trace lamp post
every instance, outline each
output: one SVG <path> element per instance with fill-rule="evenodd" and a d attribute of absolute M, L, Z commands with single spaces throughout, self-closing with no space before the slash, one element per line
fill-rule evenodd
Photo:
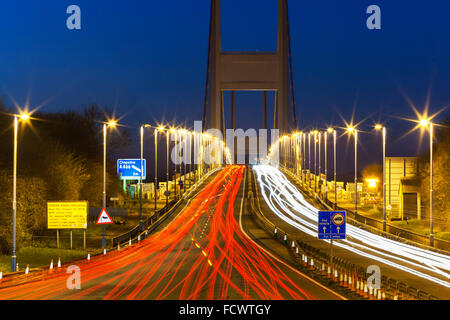
<path fill-rule="evenodd" d="M 192 133 L 188 131 L 189 141 L 189 155 L 188 153 L 189 159 L 189 188 L 191 187 L 193 182 L 192 179 L 192 151 L 193 153 L 192 146 Z"/>
<path fill-rule="evenodd" d="M 154 187 L 154 193 L 155 199 L 154 204 L 154 208 L 155 214 L 157 211 L 157 196 L 158 176 L 158 171 L 157 166 L 158 168 L 157 161 L 158 141 L 158 131 L 163 131 L 164 129 L 164 127 L 160 126 L 157 129 L 156 127 L 154 131 L 155 143 L 155 168 Z"/>
<path fill-rule="evenodd" d="M 327 150 L 327 145 L 328 135 L 327 137 L 328 132 L 325 132 L 324 134 L 324 138 L 325 156 L 325 160 L 324 158 L 325 164 L 325 193 L 324 197 L 325 199 L 325 203 L 327 200 L 328 191 L 327 176 L 327 159 L 328 155 Z"/>
<path fill-rule="evenodd" d="M 166 130 L 166 209 L 168 208 L 169 190 L 169 140 L 170 130 Z"/>
<path fill-rule="evenodd" d="M 358 196 L 357 185 L 357 143 L 358 137 L 357 139 L 358 131 L 353 127 L 348 127 L 347 130 L 350 134 L 353 133 L 354 135 L 354 157 L 355 155 L 354 161 L 355 175 L 354 179 L 355 187 L 355 197 L 354 201 L 355 207 L 355 221 L 357 217 L 357 200 Z"/>
<path fill-rule="evenodd" d="M 176 178 L 176 163 L 174 164 L 173 175 L 174 193 L 174 199 L 178 198 L 177 197 L 177 193 Z M 172 132 L 172 140 L 175 140 L 174 147 L 175 151 L 176 149 L 176 130 L 173 128 L 171 128 L 170 131 L 171 134 Z M 173 138 L 174 136 L 175 138 L 175 139 Z"/>
<path fill-rule="evenodd" d="M 314 131 L 314 191 L 316 194 L 317 190 L 317 131 Z"/>
<path fill-rule="evenodd" d="M 140 186 L 139 190 L 140 194 L 139 195 L 140 201 L 139 222 L 139 231 L 142 232 L 143 228 L 143 177 L 144 168 L 143 153 L 143 148 L 144 132 L 144 128 L 148 127 L 152 127 L 148 124 L 142 124 L 140 128 L 140 164 L 141 162 L 140 171 L 141 169 L 140 176 Z"/>
<path fill-rule="evenodd" d="M 383 159 L 383 192 L 382 190 L 383 196 L 383 229 L 384 233 L 386 230 L 386 127 L 383 126 L 379 124 L 378 123 L 375 127 L 376 130 L 382 130 L 382 139 Z"/>
<path fill-rule="evenodd" d="M 311 133 L 308 133 L 308 162 L 309 160 L 308 168 L 309 172 L 308 176 L 308 180 L 309 188 L 311 188 L 311 143 L 310 139 L 311 137 Z"/>
<path fill-rule="evenodd" d="M 318 185 L 319 197 L 323 196 L 322 195 L 321 182 L 321 132 L 318 132 L 318 145 L 319 155 L 318 159 L 319 165 Z"/>
<path fill-rule="evenodd" d="M 103 186 L 102 205 L 105 210 L 106 208 L 106 153 L 107 133 L 107 128 L 110 127 L 114 127 L 118 124 L 113 120 L 112 120 L 107 123 L 103 123 Z M 106 246 L 106 226 L 107 225 L 103 224 L 102 239 L 102 247 L 105 248 Z"/>
<path fill-rule="evenodd" d="M 305 144 L 306 140 L 306 136 L 305 133 L 302 133 L 303 137 L 303 170 L 306 170 L 304 169 L 306 166 L 306 156 L 305 158 L 306 152 L 306 142 Z M 304 180 L 303 184 L 305 187 L 306 182 L 306 178 L 303 172 L 302 171 L 303 176 L 303 180 Z"/>
<path fill-rule="evenodd" d="M 434 246 L 433 225 L 433 124 L 431 121 L 424 119 L 420 120 L 420 125 L 424 127 L 429 126 L 429 133 L 430 141 L 429 139 L 430 149 L 430 236 L 429 238 L 430 242 L 430 246 L 433 247 Z"/>
<path fill-rule="evenodd" d="M 187 131 L 183 130 L 183 141 L 184 145 L 183 154 L 183 195 L 186 191 L 186 161 L 187 153 L 186 155 L 187 146 L 186 142 L 187 138 L 186 132 Z"/>
<path fill-rule="evenodd" d="M 17 190 L 17 147 L 18 125 L 19 119 L 25 121 L 29 120 L 29 114 L 23 114 L 19 115 L 15 114 L 14 117 L 14 135 L 13 140 L 14 138 L 13 155 L 13 186 L 12 209 L 12 222 L 13 226 L 12 233 L 12 246 L 11 267 L 11 271 L 14 272 L 16 271 L 16 263 L 17 259 L 16 254 L 16 224 L 17 202 L 16 196 Z"/>
<path fill-rule="evenodd" d="M 157 139 L 158 134 L 158 130 L 156 129 L 154 130 L 155 144 L 155 168 L 154 187 L 154 195 L 155 199 L 154 204 L 154 208 L 155 214 L 157 211 L 157 151 L 158 137 Z"/>
<path fill-rule="evenodd" d="M 334 189 L 335 195 L 334 204 L 334 208 L 336 211 L 337 207 L 337 187 L 336 182 L 337 178 L 336 169 L 336 131 L 334 128 L 333 133 L 333 144 L 334 154 L 333 152 L 334 160 L 334 166 L 333 164 L 334 172 Z"/>
<path fill-rule="evenodd" d="M 143 206 L 143 198 L 142 194 L 143 194 L 142 190 L 143 186 L 143 145 L 144 127 L 144 125 L 141 125 L 140 130 L 140 171 L 140 181 L 139 193 L 140 201 L 139 222 L 139 232 L 142 232 L 143 226 L 142 216 Z"/>
<path fill-rule="evenodd" d="M 174 179 L 176 194 L 178 198 L 178 189 L 177 176 L 178 172 L 181 176 L 181 164 L 178 166 L 175 162 L 175 179 Z M 179 158 L 179 148 L 178 137 L 179 135 L 178 130 L 175 130 L 175 142 L 176 146 L 175 147 L 177 151 L 176 157 L 177 155 L 177 162 Z M 181 188 L 180 190 L 180 198 L 181 196 Z"/>
<path fill-rule="evenodd" d="M 16 198 L 16 190 L 17 168 L 17 146 L 18 124 L 18 118 L 16 114 L 14 117 L 14 141 L 13 164 L 13 192 L 12 207 L 13 215 L 12 219 L 13 225 L 12 235 L 13 239 L 12 246 L 11 271 L 14 272 L 16 271 L 16 209 L 17 205 Z"/>

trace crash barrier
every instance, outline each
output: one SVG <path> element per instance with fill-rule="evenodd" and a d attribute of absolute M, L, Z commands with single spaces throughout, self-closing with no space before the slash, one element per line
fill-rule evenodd
<path fill-rule="evenodd" d="M 429 236 L 421 235 L 386 223 L 386 232 L 382 231 L 383 227 L 382 221 L 361 215 L 355 216 L 354 211 L 337 206 L 336 210 L 347 211 L 347 221 L 351 224 L 364 229 L 373 233 L 384 237 L 393 240 L 439 253 L 448 255 L 450 251 L 450 241 L 434 238 L 434 247 L 429 246 Z M 327 201 L 323 200 L 319 197 L 315 196 L 314 192 L 303 188 L 303 190 L 318 201 L 329 210 L 334 210 L 334 203 L 328 200 Z M 288 174 L 289 176 L 295 180 L 298 186 L 303 186 L 300 179 L 293 173 L 289 170 L 280 166 L 281 171 Z"/>
<path fill-rule="evenodd" d="M 116 217 L 122 217 L 126 218 L 128 215 L 128 209 L 126 208 L 121 208 L 107 207 L 106 209 L 110 217 L 113 219 Z M 96 220 L 100 214 L 102 208 L 98 207 L 89 207 L 88 216 L 88 220 L 91 221 Z"/>
<path fill-rule="evenodd" d="M 165 214 L 178 202 L 174 199 L 161 209 L 156 211 L 153 215 L 146 219 L 142 223 L 142 229 L 140 229 L 140 226 L 138 225 L 129 231 L 116 237 L 112 239 L 112 246 L 115 247 L 119 244 L 129 241 L 130 237 L 132 239 L 137 238 L 141 230 L 146 230 L 147 229 L 155 224 Z"/>
<path fill-rule="evenodd" d="M 348 294 L 362 299 L 377 300 L 436 300 L 440 299 L 425 292 L 417 289 L 407 284 L 385 276 L 381 276 L 380 288 L 373 288 L 371 282 L 367 283 L 372 273 L 367 273 L 366 267 L 360 266 L 338 257 L 334 257 L 299 240 L 293 235 L 288 233 L 265 217 L 260 208 L 255 202 L 256 186 L 256 179 L 253 184 L 249 178 L 249 190 L 248 195 L 250 206 L 250 212 L 256 216 L 256 220 L 262 228 L 272 235 L 274 239 L 284 244 L 295 258 L 298 263 L 299 269 L 306 271 L 325 282 L 332 282 Z"/>

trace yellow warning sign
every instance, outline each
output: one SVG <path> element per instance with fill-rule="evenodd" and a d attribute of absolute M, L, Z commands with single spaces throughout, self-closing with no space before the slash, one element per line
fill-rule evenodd
<path fill-rule="evenodd" d="M 47 222 L 48 229 L 86 229 L 87 227 L 88 201 L 61 201 L 59 202 L 47 202 Z"/>

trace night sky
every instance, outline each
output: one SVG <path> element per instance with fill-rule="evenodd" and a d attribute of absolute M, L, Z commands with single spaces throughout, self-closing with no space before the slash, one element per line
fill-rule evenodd
<path fill-rule="evenodd" d="M 115 109 L 116 115 L 123 116 L 122 122 L 131 127 L 138 127 L 140 123 L 167 120 L 187 121 L 189 126 L 202 117 L 207 58 L 210 0 L 182 1 L 130 0 L 126 1 L 74 0 L 69 1 L 55 0 L 0 2 L 0 95 L 6 96 L 8 105 L 12 105 L 11 96 L 22 106 L 29 97 L 31 108 L 44 103 L 40 110 L 48 112 L 82 108 L 92 103 Z M 415 155 L 418 150 L 418 132 L 399 140 L 414 124 L 395 118 L 399 116 L 414 118 L 414 114 L 405 97 L 405 93 L 422 112 L 427 95 L 431 89 L 430 114 L 450 104 L 450 2 L 445 0 L 423 1 L 401 0 L 380 1 L 348 0 L 311 1 L 289 0 L 292 55 L 297 114 L 301 128 L 324 128 L 330 125 L 344 126 L 338 112 L 349 122 L 354 109 L 356 121 L 366 119 L 361 129 L 368 132 L 361 134 L 361 164 L 381 160 L 380 136 L 373 134 L 370 127 L 380 119 L 388 128 L 388 156 Z M 276 51 L 277 0 L 222 0 L 222 49 L 233 51 Z M 259 127 L 261 116 L 256 115 L 261 103 L 261 95 L 246 93 L 237 96 L 238 128 Z M 66 29 L 66 7 L 72 4 L 81 6 L 82 29 L 75 31 Z M 366 25 L 366 8 L 373 3 L 381 7 L 382 30 L 367 30 Z M 342 170 L 351 170 L 353 155 L 350 144 L 348 154 L 341 153 Z M 442 121 L 450 114 L 448 109 L 435 120 Z M 137 156 L 131 147 L 129 156 Z"/>

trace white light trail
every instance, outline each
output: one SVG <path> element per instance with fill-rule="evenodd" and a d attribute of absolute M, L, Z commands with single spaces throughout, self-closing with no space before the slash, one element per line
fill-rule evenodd
<path fill-rule="evenodd" d="M 357 254 L 386 264 L 449 288 L 450 282 L 411 268 L 417 267 L 450 279 L 450 256 L 434 252 L 388 239 L 351 225 L 347 225 L 347 239 L 333 242 L 337 246 L 353 252 Z M 257 165 L 253 167 L 257 175 L 257 179 L 261 189 L 264 200 L 273 212 L 282 220 L 309 235 L 318 238 L 317 229 L 318 209 L 306 201 L 300 192 L 286 177 L 280 170 L 268 165 Z M 322 240 L 329 243 L 329 240 Z"/>

